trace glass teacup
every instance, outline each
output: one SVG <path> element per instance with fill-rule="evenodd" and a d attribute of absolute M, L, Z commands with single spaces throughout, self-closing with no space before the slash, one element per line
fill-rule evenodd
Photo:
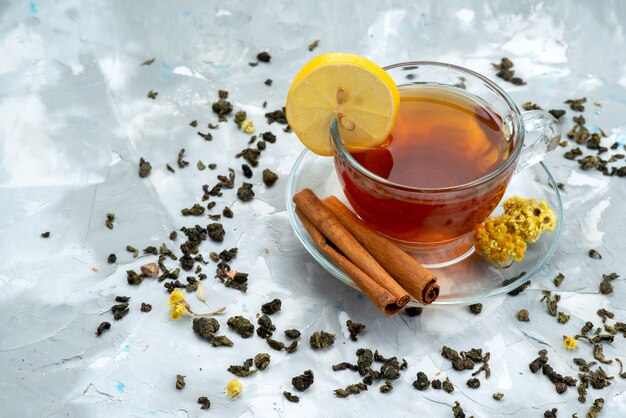
<path fill-rule="evenodd" d="M 452 264 L 465 258 L 473 252 L 473 232 L 476 226 L 484 221 L 499 204 L 514 173 L 541 161 L 545 155 L 557 146 L 561 135 L 558 121 L 546 111 L 537 110 L 521 113 L 508 95 L 494 83 L 480 74 L 458 66 L 436 62 L 410 62 L 393 65 L 385 68 L 402 93 L 411 94 L 418 89 L 429 89 L 443 97 L 463 96 L 494 116 L 505 145 L 505 156 L 481 176 L 470 180 L 451 184 L 418 186 L 402 182 L 395 182 L 386 177 L 388 165 L 393 165 L 394 155 L 373 154 L 378 172 L 373 172 L 360 162 L 363 150 L 346 149 L 341 137 L 343 126 L 335 120 L 331 126 L 331 135 L 335 149 L 334 162 L 344 194 L 357 214 L 371 227 L 414 254 L 419 261 L 434 268 Z M 450 159 L 431 164 L 423 173 L 431 180 L 446 176 L 446 170 L 452 173 L 459 163 L 452 158 L 453 150 L 449 150 Z M 462 142 L 473 140 L 468 137 L 457 144 L 461 151 L 466 144 Z M 419 123 L 421 117 L 430 117 L 416 113 L 415 120 Z M 380 158 L 392 159 L 388 164 L 381 163 Z M 431 145 L 415 145 L 422 148 Z M 431 121 L 424 119 L 425 124 Z"/>

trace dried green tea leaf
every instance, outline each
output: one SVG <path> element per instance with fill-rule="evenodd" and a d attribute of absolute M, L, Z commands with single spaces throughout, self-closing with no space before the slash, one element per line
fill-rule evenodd
<path fill-rule="evenodd" d="M 560 119 L 566 112 L 565 110 L 553 109 L 552 109 L 548 111 L 556 120 Z"/>
<path fill-rule="evenodd" d="M 418 390 L 423 391 L 429 388 L 430 385 L 430 381 L 426 375 L 426 374 L 422 372 L 418 372 L 416 378 L 416 379 L 412 384 L 414 388 Z"/>
<path fill-rule="evenodd" d="M 332 366 L 332 370 L 335 371 L 339 371 L 348 369 L 353 371 L 357 371 L 358 370 L 358 366 L 352 364 L 347 362 L 342 362 Z"/>
<path fill-rule="evenodd" d="M 185 376 L 178 374 L 177 373 L 176 380 L 176 384 L 175 382 L 176 389 L 181 390 L 185 387 Z"/>
<path fill-rule="evenodd" d="M 261 306 L 261 310 L 264 314 L 268 315 L 272 315 L 281 310 L 282 302 L 280 299 L 275 298 L 275 299 L 270 302 L 266 303 Z"/>
<path fill-rule="evenodd" d="M 106 219 L 105 224 L 108 229 L 112 230 L 114 225 L 113 224 L 114 220 L 115 222 L 115 214 L 113 213 L 107 213 L 106 215 Z"/>
<path fill-rule="evenodd" d="M 543 293 L 544 296 L 542 297 L 541 301 L 546 301 L 546 305 L 547 311 L 551 316 L 557 316 L 557 313 L 558 303 L 560 299 L 560 295 L 556 294 L 552 298 L 552 294 L 549 290 L 544 290 Z"/>
<path fill-rule="evenodd" d="M 291 402 L 298 403 L 300 399 L 298 396 L 294 395 L 291 392 L 285 391 L 284 390 L 283 394 L 286 399 Z"/>
<path fill-rule="evenodd" d="M 392 381 L 390 379 L 386 379 L 384 384 L 380 386 L 379 390 L 380 390 L 381 393 L 388 393 L 392 391 L 393 389 Z"/>
<path fill-rule="evenodd" d="M 480 387 L 480 380 L 477 378 L 470 378 L 466 383 L 468 387 L 475 389 Z"/>
<path fill-rule="evenodd" d="M 111 311 L 115 320 L 121 320 L 124 316 L 128 314 L 129 310 L 129 304 L 127 303 L 121 303 L 112 306 Z"/>
<path fill-rule="evenodd" d="M 238 189 L 237 193 L 237 197 L 243 202 L 247 202 L 253 199 L 255 195 L 253 189 L 253 185 L 249 183 L 243 182 L 242 186 Z"/>
<path fill-rule="evenodd" d="M 116 254 L 112 253 L 107 257 L 107 262 L 110 264 L 116 263 L 117 259 L 117 258 Z"/>
<path fill-rule="evenodd" d="M 278 177 L 275 173 L 268 169 L 264 169 L 262 173 L 262 177 L 263 181 L 266 186 L 270 187 L 277 181 Z"/>
<path fill-rule="evenodd" d="M 455 405 L 452 408 L 452 413 L 453 411 L 454 418 L 465 418 L 465 414 L 463 410 L 458 401 L 455 401 Z"/>
<path fill-rule="evenodd" d="M 569 104 L 572 110 L 581 112 L 585 110 L 585 108 L 583 104 L 587 101 L 586 97 L 582 97 L 584 98 L 576 99 L 569 99 L 564 102 L 565 104 Z"/>
<path fill-rule="evenodd" d="M 604 402 L 605 402 L 603 398 L 599 398 L 594 400 L 593 404 L 589 409 L 587 413 L 586 418 L 597 418 L 600 414 L 604 406 Z"/>
<path fill-rule="evenodd" d="M 189 165 L 189 162 L 183 159 L 186 151 L 185 152 L 185 148 L 182 148 L 178 153 L 177 159 L 177 163 L 178 167 L 182 169 Z"/>
<path fill-rule="evenodd" d="M 229 372 L 233 374 L 238 377 L 247 377 L 256 373 L 258 371 L 256 370 L 251 370 L 250 368 L 252 363 L 252 359 L 248 359 L 242 366 L 236 365 L 232 365 L 226 370 Z"/>
<path fill-rule="evenodd" d="M 214 318 L 206 318 L 203 317 L 199 318 L 194 318 L 193 323 L 193 330 L 197 335 L 206 340 L 210 342 L 214 338 L 214 334 L 220 329 L 220 325 L 218 321 Z"/>
<path fill-rule="evenodd" d="M 140 310 L 143 312 L 150 312 L 152 310 L 152 306 L 150 304 L 144 303 L 142 301 Z"/>
<path fill-rule="evenodd" d="M 346 324 L 350 335 L 350 339 L 353 341 L 357 341 L 357 335 L 361 333 L 366 328 L 364 324 L 359 323 L 351 321 L 352 320 L 347 320 Z"/>
<path fill-rule="evenodd" d="M 248 163 L 254 167 L 258 166 L 258 159 L 261 153 L 261 151 L 257 149 L 250 148 L 246 148 L 240 152 L 235 155 L 237 159 L 238 158 L 243 157 Z"/>
<path fill-rule="evenodd" d="M 209 409 L 211 405 L 210 401 L 207 397 L 203 396 L 198 398 L 197 403 L 201 405 L 201 409 L 205 410 Z"/>
<path fill-rule="evenodd" d="M 493 399 L 500 401 L 498 400 L 501 400 L 504 396 L 504 394 L 500 392 L 497 392 L 492 395 Z"/>
<path fill-rule="evenodd" d="M 133 246 L 127 245 L 126 250 L 129 252 L 133 253 L 133 258 L 136 258 L 139 254 L 139 250 Z"/>
<path fill-rule="evenodd" d="M 277 351 L 282 351 L 284 348 L 284 343 L 281 342 L 270 338 L 266 338 L 266 341 L 269 346 L 273 349 Z"/>
<path fill-rule="evenodd" d="M 269 365 L 270 364 L 271 356 L 267 353 L 258 353 L 254 358 L 254 364 L 257 369 L 262 371 L 266 369 Z"/>
<path fill-rule="evenodd" d="M 219 122 L 227 120 L 224 116 L 232 112 L 233 108 L 232 104 L 226 100 L 228 97 L 228 92 L 221 90 L 217 93 L 219 93 L 219 100 L 212 104 L 212 108 L 213 112 L 217 114 Z"/>
<path fill-rule="evenodd" d="M 448 393 L 452 393 L 454 391 L 454 387 L 452 383 L 450 381 L 448 377 L 446 377 L 446 378 L 442 385 L 443 389 Z"/>
<path fill-rule="evenodd" d="M 225 233 L 223 226 L 221 223 L 212 223 L 206 226 L 207 233 L 210 239 L 215 242 L 223 242 L 224 237 Z"/>
<path fill-rule="evenodd" d="M 565 278 L 565 277 L 562 273 L 558 273 L 558 274 L 554 279 L 554 283 L 556 287 L 559 287 L 561 283 L 562 283 Z"/>
<path fill-rule="evenodd" d="M 233 346 L 233 343 L 228 337 L 224 336 L 216 336 L 212 338 L 211 342 L 212 346 L 216 347 L 219 346 L 225 346 L 229 347 Z"/>
<path fill-rule="evenodd" d="M 603 346 L 600 344 L 595 344 L 593 348 L 593 354 L 595 359 L 604 364 L 610 364 L 614 361 L 612 360 L 608 360 L 604 357 L 603 350 Z"/>
<path fill-rule="evenodd" d="M 271 59 L 271 55 L 268 52 L 264 51 L 257 54 L 257 60 L 261 62 L 268 63 L 269 63 Z"/>
<path fill-rule="evenodd" d="M 546 410 L 544 413 L 544 418 L 557 418 L 557 408 L 554 408 L 550 410 Z"/>
<path fill-rule="evenodd" d="M 284 333 L 289 339 L 294 340 L 300 337 L 301 334 L 299 330 L 295 329 L 287 329 L 289 330 L 285 330 Z"/>
<path fill-rule="evenodd" d="M 308 49 L 310 51 L 312 51 L 318 47 L 320 42 L 319 40 L 315 40 L 309 44 Z"/>
<path fill-rule="evenodd" d="M 324 349 L 333 345 L 335 338 L 335 334 L 324 332 L 326 331 L 318 331 L 320 332 L 315 332 L 311 335 L 310 340 L 310 344 L 313 349 Z"/>
<path fill-rule="evenodd" d="M 517 314 L 517 319 L 522 322 L 529 322 L 529 314 L 528 310 L 524 309 L 521 309 Z"/>
<path fill-rule="evenodd" d="M 304 391 L 308 389 L 314 382 L 314 375 L 311 370 L 307 370 L 300 375 L 299 375 L 292 378 L 292 385 L 299 391 Z"/>
<path fill-rule="evenodd" d="M 268 124 L 271 124 L 275 122 L 281 124 L 288 124 L 286 117 L 285 111 L 285 107 L 281 108 L 271 112 L 265 113 L 265 115 Z"/>
<path fill-rule="evenodd" d="M 146 66 L 150 65 L 155 62 L 155 58 L 151 58 L 151 59 L 146 60 L 139 65 L 141 66 Z"/>
<path fill-rule="evenodd" d="M 408 307 L 404 309 L 404 312 L 407 316 L 412 317 L 418 316 L 422 314 L 423 308 L 421 307 L 416 307 L 412 306 L 414 307 Z"/>
<path fill-rule="evenodd" d="M 144 278 L 132 270 L 127 270 L 127 281 L 129 285 L 137 285 L 141 284 Z"/>
<path fill-rule="evenodd" d="M 147 97 L 154 100 L 157 98 L 158 92 L 151 90 L 147 93 Z"/>
<path fill-rule="evenodd" d="M 227 325 L 243 338 L 247 338 L 251 337 L 254 333 L 254 326 L 249 320 L 242 316 L 233 316 L 227 320 Z"/>
<path fill-rule="evenodd" d="M 298 346 L 298 341 L 292 341 L 292 343 L 284 348 L 285 352 L 290 353 L 292 353 L 296 351 Z"/>
<path fill-rule="evenodd" d="M 482 311 L 483 306 L 481 303 L 477 303 L 475 304 L 469 305 L 469 308 L 470 312 L 476 315 L 480 314 Z"/>
<path fill-rule="evenodd" d="M 102 321 L 97 328 L 96 333 L 95 331 L 96 336 L 101 336 L 104 332 L 105 331 L 110 329 L 111 328 L 111 324 L 108 322 L 106 321 Z"/>
<path fill-rule="evenodd" d="M 588 253 L 588 254 L 590 258 L 602 259 L 602 255 L 594 249 L 590 249 Z"/>

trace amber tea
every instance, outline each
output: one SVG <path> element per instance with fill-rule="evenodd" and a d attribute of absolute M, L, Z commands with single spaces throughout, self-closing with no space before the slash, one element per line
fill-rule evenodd
<path fill-rule="evenodd" d="M 401 100 L 393 130 L 382 147 L 364 152 L 352 152 L 355 159 L 370 171 L 394 183 L 421 188 L 441 188 L 457 186 L 471 182 L 495 170 L 507 158 L 513 147 L 512 143 L 507 141 L 501 129 L 501 118 L 487 106 L 453 88 L 437 87 L 411 87 L 399 88 Z"/>
<path fill-rule="evenodd" d="M 355 178 L 352 168 L 337 160 L 337 171 L 344 185 L 345 194 L 359 215 L 374 228 L 400 241 L 413 242 L 442 242 L 453 239 L 469 232 L 490 213 L 494 210 L 504 193 L 508 180 L 481 188 L 471 194 L 453 195 L 445 190 L 471 183 L 497 170 L 514 150 L 513 141 L 509 141 L 503 131 L 502 118 L 488 105 L 458 88 L 432 84 L 400 86 L 400 105 L 393 130 L 381 148 L 351 151 L 353 158 L 369 171 L 401 187 L 438 190 L 432 192 L 441 196 L 422 201 L 415 198 L 402 199 L 397 196 L 387 196 Z"/>

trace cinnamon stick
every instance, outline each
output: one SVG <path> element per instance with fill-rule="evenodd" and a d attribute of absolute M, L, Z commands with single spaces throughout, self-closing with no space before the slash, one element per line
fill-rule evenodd
<path fill-rule="evenodd" d="M 398 312 L 401 308 L 396 304 L 396 300 L 390 292 L 380 286 L 349 260 L 341 254 L 329 243 L 327 239 L 308 219 L 299 208 L 296 208 L 296 213 L 316 245 L 323 252 L 333 261 L 349 276 L 368 299 L 380 310 L 387 315 L 392 315 Z"/>
<path fill-rule="evenodd" d="M 439 296 L 439 287 L 436 276 L 403 250 L 398 247 L 390 240 L 374 231 L 362 222 L 356 215 L 334 196 L 330 196 L 324 200 L 324 204 L 341 223 L 378 262 L 407 292 L 421 303 L 426 304 L 432 303 Z"/>
<path fill-rule="evenodd" d="M 395 299 L 395 303 L 400 307 L 404 306 L 411 299 L 408 294 L 389 274 L 325 206 L 319 198 L 309 189 L 304 189 L 294 195 L 293 200 L 297 207 L 316 228 L 334 245 L 339 249 L 344 256 L 377 284 L 391 293 Z"/>

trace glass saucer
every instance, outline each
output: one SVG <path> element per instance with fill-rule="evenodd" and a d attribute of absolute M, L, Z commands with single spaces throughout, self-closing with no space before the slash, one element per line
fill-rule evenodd
<path fill-rule="evenodd" d="M 563 208 L 557 185 L 550 173 L 542 162 L 515 174 L 508 187 L 503 200 L 514 195 L 546 201 L 556 214 L 558 221 L 554 231 L 544 233 L 537 243 L 528 245 L 524 259 L 505 269 L 498 269 L 475 253 L 453 265 L 429 269 L 437 275 L 440 288 L 440 295 L 433 305 L 461 305 L 477 303 L 512 290 L 528 280 L 543 267 L 556 249 L 563 221 Z M 317 262 L 332 275 L 353 288 L 358 288 L 345 273 L 315 245 L 295 213 L 295 206 L 292 200 L 293 195 L 304 188 L 312 189 L 321 199 L 333 194 L 349 206 L 337 178 L 332 158 L 318 156 L 305 149 L 296 161 L 291 172 L 286 191 L 286 204 L 291 224 L 298 238 Z M 407 306 L 420 306 L 416 300 L 412 300 Z M 494 212 L 495 216 L 503 210 L 499 206 Z"/>

